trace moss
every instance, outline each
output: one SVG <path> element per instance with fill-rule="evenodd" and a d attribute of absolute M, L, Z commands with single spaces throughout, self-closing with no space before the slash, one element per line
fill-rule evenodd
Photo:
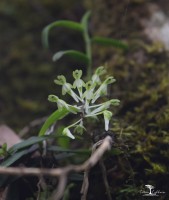
<path fill-rule="evenodd" d="M 96 65 L 106 63 L 109 73 L 114 75 L 118 82 L 111 88 L 110 97 L 118 97 L 121 101 L 121 105 L 115 117 L 118 119 L 112 125 L 112 129 L 116 134 L 118 139 L 128 146 L 129 148 L 128 152 L 130 156 L 130 160 L 135 176 L 136 181 L 138 185 L 144 184 L 148 181 L 153 180 L 154 184 L 163 182 L 163 178 L 159 178 L 164 174 L 168 176 L 169 170 L 168 166 L 169 160 L 168 156 L 169 150 L 168 146 L 169 120 L 169 75 L 168 71 L 169 61 L 169 56 L 160 43 L 150 43 L 143 33 L 141 25 L 139 22 L 144 17 L 149 16 L 146 1 L 123 1 L 123 3 L 119 3 L 116 1 L 107 1 L 99 0 L 99 3 L 95 1 L 89 5 L 89 1 L 86 0 L 87 6 L 92 7 L 93 4 L 94 15 L 92 19 L 93 27 L 93 31 L 95 35 L 104 36 L 108 36 L 112 38 L 126 40 L 129 46 L 129 50 L 124 52 L 120 50 L 109 48 L 110 49 L 102 48 L 94 48 L 94 51 L 96 60 Z M 164 184 L 162 184 L 163 190 L 168 191 Z M 155 174 L 159 174 L 158 178 Z M 125 14 L 125 9 L 128 12 Z"/>

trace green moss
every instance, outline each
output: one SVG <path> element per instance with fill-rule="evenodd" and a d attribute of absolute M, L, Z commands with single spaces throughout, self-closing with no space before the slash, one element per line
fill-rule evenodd
<path fill-rule="evenodd" d="M 169 77 L 168 69 L 169 63 L 169 56 L 160 43 L 150 43 L 142 33 L 142 28 L 138 22 L 144 17 L 148 16 L 146 1 L 124 1 L 120 4 L 116 1 L 107 1 L 99 0 L 99 3 L 93 5 L 94 15 L 92 23 L 93 23 L 95 35 L 104 36 L 108 36 L 116 39 L 119 37 L 124 40 L 126 40 L 129 46 L 129 50 L 126 52 L 113 49 L 94 49 L 96 60 L 96 65 L 105 63 L 106 62 L 109 73 L 114 75 L 117 81 L 110 91 L 110 97 L 115 96 L 121 100 L 121 106 L 116 115 L 117 119 L 113 125 L 112 123 L 112 129 L 116 134 L 120 141 L 129 146 L 128 152 L 130 156 L 131 166 L 136 174 L 135 177 L 139 186 L 147 180 L 151 179 L 154 183 L 159 182 L 159 184 L 163 182 L 162 178 L 154 176 L 154 174 L 163 174 L 168 175 L 169 171 L 168 165 L 169 159 L 168 155 L 169 151 L 168 145 L 169 129 Z M 124 15 L 125 9 L 127 9 L 127 13 Z M 164 190 L 168 190 L 163 184 Z M 93 6 L 88 4 L 87 6 Z"/>

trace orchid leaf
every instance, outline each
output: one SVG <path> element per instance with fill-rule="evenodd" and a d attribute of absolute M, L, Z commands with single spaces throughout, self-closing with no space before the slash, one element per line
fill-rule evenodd
<path fill-rule="evenodd" d="M 47 139 L 46 137 L 33 136 L 33 137 L 28 138 L 28 139 L 16 144 L 9 149 L 8 152 L 11 154 L 19 150 L 26 148 L 30 146 L 38 143 L 43 141 Z"/>
<path fill-rule="evenodd" d="M 27 154 L 27 149 L 22 151 L 17 152 L 8 158 L 0 164 L 1 167 L 7 167 L 14 163 L 15 162 L 19 159 L 26 154 Z"/>
<path fill-rule="evenodd" d="M 90 61 L 88 59 L 87 57 L 84 53 L 74 50 L 68 50 L 64 51 L 60 51 L 54 54 L 53 59 L 53 61 L 57 61 L 58 60 L 62 57 L 64 56 L 68 56 L 74 59 L 81 61 L 86 64 Z"/>
<path fill-rule="evenodd" d="M 57 121 L 65 117 L 69 112 L 66 108 L 62 108 L 62 109 L 57 110 L 51 114 L 43 125 L 39 133 L 39 136 L 41 136 L 45 135 L 46 132 L 51 125 Z"/>
<path fill-rule="evenodd" d="M 59 146 L 50 146 L 50 148 L 49 146 L 47 150 L 49 151 L 56 152 L 63 152 L 70 153 L 83 154 L 90 155 L 91 151 L 92 150 L 86 149 L 84 149 L 76 150 L 63 148 Z"/>
<path fill-rule="evenodd" d="M 82 18 L 81 23 L 83 27 L 83 29 L 87 29 L 88 25 L 88 21 L 91 15 L 91 11 L 89 11 L 85 13 Z"/>
<path fill-rule="evenodd" d="M 60 21 L 56 21 L 50 24 L 43 29 L 42 34 L 42 41 L 43 45 L 47 48 L 49 47 L 49 40 L 48 42 L 49 35 L 49 31 L 53 28 L 58 27 L 62 27 L 74 30 L 81 32 L 83 31 L 83 28 L 81 24 L 79 23 L 67 20 L 58 20 Z"/>
<path fill-rule="evenodd" d="M 115 39 L 108 38 L 102 37 L 98 37 L 96 36 L 92 38 L 92 42 L 95 44 L 103 45 L 108 46 L 112 46 L 118 48 L 124 49 L 128 49 L 128 45 L 123 42 L 120 41 Z"/>

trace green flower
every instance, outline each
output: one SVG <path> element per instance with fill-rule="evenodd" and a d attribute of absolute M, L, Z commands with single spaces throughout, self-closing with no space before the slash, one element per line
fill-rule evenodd
<path fill-rule="evenodd" d="M 105 124 L 105 130 L 108 131 L 109 129 L 109 122 L 112 116 L 112 112 L 111 112 L 107 110 L 103 111 L 103 112 Z"/>
<path fill-rule="evenodd" d="M 57 103 L 58 109 L 66 108 L 68 111 L 69 107 L 68 104 L 64 101 L 58 98 L 57 96 L 53 95 L 49 95 L 48 98 L 49 101 Z"/>
<path fill-rule="evenodd" d="M 89 116 L 93 115 L 97 115 L 102 113 L 103 111 L 108 109 L 111 105 L 116 106 L 118 106 L 120 102 L 118 99 L 112 99 L 108 101 L 101 104 L 97 104 L 93 106 L 89 106 L 89 109 L 87 110 L 89 110 L 93 109 L 91 112 L 88 112 L 88 115 L 86 116 L 91 115 Z M 92 108 L 96 108 L 94 109 Z"/>
<path fill-rule="evenodd" d="M 71 96 L 72 96 L 73 99 L 77 102 L 79 102 L 80 99 L 81 101 L 80 96 L 79 98 L 73 90 L 72 91 L 73 86 L 69 83 L 66 82 L 66 78 L 62 75 L 57 77 L 59 79 L 54 80 L 55 83 L 59 85 L 62 85 L 62 95 L 65 95 L 67 93 Z"/>
<path fill-rule="evenodd" d="M 92 82 L 97 84 L 101 84 L 100 76 L 103 75 L 106 71 L 103 66 L 101 66 L 97 68 L 93 76 L 92 77 Z"/>
<path fill-rule="evenodd" d="M 95 115 L 102 112 L 110 107 L 111 103 L 111 101 L 107 101 L 107 102 L 100 104 L 101 105 L 97 108 L 93 110 L 88 114 L 90 115 Z"/>
<path fill-rule="evenodd" d="M 73 70 L 73 75 L 74 79 L 80 79 L 82 76 L 82 70 L 75 70 L 74 72 Z"/>
<path fill-rule="evenodd" d="M 69 111 L 75 114 L 77 114 L 77 112 L 80 112 L 80 108 L 76 107 L 78 106 L 73 106 L 68 104 L 64 101 L 58 98 L 57 96 L 53 95 L 49 95 L 48 98 L 49 101 L 57 103 L 58 109 L 60 109 L 60 110 L 64 108 L 65 108 Z"/>
<path fill-rule="evenodd" d="M 82 87 L 86 86 L 85 85 L 84 81 L 81 79 L 82 74 L 82 70 L 77 70 L 73 71 L 73 76 L 75 79 L 74 83 L 73 84 L 73 88 L 77 88 L 79 93 L 80 97 L 82 97 Z"/>
<path fill-rule="evenodd" d="M 75 132 L 82 134 L 83 134 L 84 130 L 86 130 L 84 126 L 83 125 L 83 119 L 90 117 L 98 119 L 97 118 L 98 115 L 104 115 L 105 129 L 107 132 L 109 129 L 109 123 L 112 117 L 112 113 L 107 109 L 109 109 L 111 105 L 115 106 L 119 105 L 120 101 L 117 99 L 112 99 L 103 103 L 99 104 L 95 103 L 98 98 L 104 95 L 107 95 L 107 91 L 108 85 L 116 81 L 113 76 L 106 78 L 102 83 L 99 77 L 107 71 L 102 66 L 97 69 L 96 69 L 95 73 L 92 77 L 92 80 L 86 83 L 81 79 L 82 75 L 82 70 L 77 70 L 73 71 L 73 76 L 75 80 L 74 81 L 72 86 L 71 84 L 66 82 L 66 78 L 63 76 L 58 76 L 56 80 L 55 79 L 55 83 L 62 86 L 62 93 L 64 96 L 67 92 L 76 102 L 81 102 L 81 104 L 75 105 L 71 105 L 66 103 L 66 102 L 54 95 L 49 95 L 48 100 L 57 103 L 58 109 L 66 109 L 70 112 L 75 114 L 80 113 L 79 117 L 81 118 L 76 121 L 76 122 L 68 126 L 63 130 L 63 134 L 73 139 L 75 139 L 74 135 L 71 133 L 70 129 L 74 129 L 74 133 Z"/>
<path fill-rule="evenodd" d="M 100 97 L 104 95 L 107 95 L 107 86 L 112 83 L 116 81 L 115 80 L 114 77 L 108 77 L 100 86 L 96 92 L 95 91 L 94 96 L 92 102 L 93 103 Z"/>
<path fill-rule="evenodd" d="M 110 101 L 111 105 L 116 106 L 118 106 L 120 104 L 120 100 L 116 99 L 111 99 Z"/>
<path fill-rule="evenodd" d="M 71 138 L 71 139 L 75 139 L 75 138 L 67 127 L 65 129 L 64 127 L 63 134 L 64 135 L 65 135 Z"/>
<path fill-rule="evenodd" d="M 112 76 L 109 77 L 102 83 L 107 85 L 113 83 L 117 80 Z"/>
<path fill-rule="evenodd" d="M 77 70 L 73 72 L 73 77 L 74 75 L 75 80 L 73 84 L 73 88 L 83 88 L 81 87 L 85 86 L 85 84 L 83 80 L 81 79 L 81 75 L 78 75 L 77 76 L 77 72 L 79 74 L 79 73 L 82 74 L 80 73 L 81 71 L 82 70 Z M 75 74 L 76 74 L 76 75 L 75 75 Z"/>
<path fill-rule="evenodd" d="M 89 100 L 93 99 L 93 92 L 95 88 L 95 84 L 92 83 L 92 81 L 88 81 L 85 86 L 86 90 L 83 95 L 83 99 L 84 98 L 87 100 Z"/>
<path fill-rule="evenodd" d="M 62 75 L 59 76 L 58 75 L 56 80 L 53 81 L 57 84 L 60 85 L 62 85 L 62 95 L 65 95 L 66 93 L 70 93 L 70 92 L 72 89 L 72 85 L 71 84 L 66 82 L 66 78 Z"/>
<path fill-rule="evenodd" d="M 65 76 L 61 75 L 57 76 L 57 79 L 53 81 L 57 84 L 60 85 L 64 85 L 66 83 L 66 79 Z"/>

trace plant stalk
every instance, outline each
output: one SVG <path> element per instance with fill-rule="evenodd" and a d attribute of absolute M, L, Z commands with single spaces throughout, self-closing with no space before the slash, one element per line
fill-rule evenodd
<path fill-rule="evenodd" d="M 92 73 L 92 54 L 91 47 L 91 43 L 88 33 L 86 35 L 85 41 L 86 39 L 86 53 L 89 60 L 87 71 L 87 75 L 88 81 L 91 77 Z"/>
<path fill-rule="evenodd" d="M 88 58 L 89 62 L 88 61 L 87 72 L 87 76 L 88 80 L 90 80 L 92 73 L 92 51 L 91 44 L 91 40 L 89 35 L 88 26 L 85 26 L 83 33 L 83 35 L 85 43 L 86 54 Z"/>

